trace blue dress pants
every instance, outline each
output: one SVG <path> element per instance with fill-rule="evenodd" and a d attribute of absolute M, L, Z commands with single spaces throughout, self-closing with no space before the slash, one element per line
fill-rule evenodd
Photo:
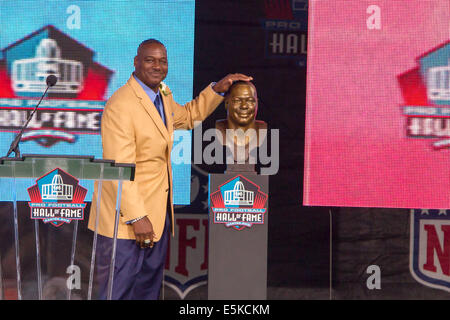
<path fill-rule="evenodd" d="M 169 217 L 167 216 L 163 233 L 161 239 L 157 242 L 155 242 L 153 248 L 141 248 L 137 245 L 135 240 L 117 239 L 116 255 L 112 293 L 112 300 L 158 300 L 162 283 L 164 266 L 168 247 L 169 227 Z M 107 298 L 107 292 L 110 266 L 113 242 L 114 239 L 98 235 L 97 244 L 96 267 L 96 279 L 98 291 L 98 298 L 104 300 Z"/>

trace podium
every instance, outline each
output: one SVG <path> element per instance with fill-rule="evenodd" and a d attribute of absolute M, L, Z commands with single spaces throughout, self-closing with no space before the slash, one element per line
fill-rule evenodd
<path fill-rule="evenodd" d="M 89 214 L 90 203 L 88 199 L 92 196 L 94 180 L 98 182 L 98 197 L 101 197 L 102 181 L 113 180 L 118 181 L 113 244 L 108 283 L 108 299 L 111 298 L 113 288 L 116 245 L 120 208 L 122 183 L 134 179 L 135 165 L 118 163 L 110 160 L 100 160 L 90 156 L 26 155 L 19 158 L 0 158 L 0 189 L 4 197 L 7 192 L 10 199 L 6 208 L 8 217 L 2 216 L 3 221 L 11 221 L 12 225 L 0 229 L 4 243 L 10 243 L 8 234 L 12 233 L 11 246 L 7 245 L 2 247 L 0 258 L 0 298 L 3 299 L 15 267 L 15 288 L 18 299 L 41 299 L 55 298 L 55 290 L 64 290 L 64 297 L 69 300 L 73 298 L 72 294 L 73 290 L 84 291 L 84 295 L 78 294 L 77 299 L 84 298 L 93 299 L 98 214 L 94 233 L 83 229 L 80 235 L 79 226 L 86 228 L 87 222 L 84 217 Z M 76 260 L 77 248 L 79 248 L 81 257 Z M 21 214 L 28 210 L 28 215 Z M 9 282 L 5 284 L 5 276 Z M 31 265 L 36 269 L 32 272 Z M 80 236 L 82 241 L 76 241 Z M 99 207 L 101 201 L 97 201 Z M 82 282 L 83 288 L 79 288 Z"/>
<path fill-rule="evenodd" d="M 269 180 L 267 175 L 257 175 L 253 170 L 253 166 L 243 165 L 228 165 L 227 170 L 224 174 L 209 174 L 209 233 L 208 256 L 208 300 L 267 300 L 267 256 L 268 234 L 268 196 Z"/>

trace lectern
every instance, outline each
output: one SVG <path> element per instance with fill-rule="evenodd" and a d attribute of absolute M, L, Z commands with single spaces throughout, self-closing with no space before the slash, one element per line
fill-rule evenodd
<path fill-rule="evenodd" d="M 72 289 L 79 289 L 80 276 L 87 278 L 87 274 L 80 274 L 80 265 L 74 262 L 77 246 L 78 227 L 88 213 L 89 204 L 85 199 L 92 195 L 94 179 L 98 184 L 98 197 L 101 197 L 102 180 L 116 180 L 118 185 L 115 218 L 113 247 L 109 272 L 108 298 L 111 298 L 113 287 L 116 244 L 121 198 L 122 182 L 134 179 L 135 165 L 118 163 L 110 160 L 100 160 L 90 156 L 26 155 L 19 158 L 0 158 L 0 193 L 9 192 L 12 204 L 9 214 L 13 217 L 13 247 L 6 256 L 0 257 L 0 291 L 2 299 L 5 287 L 2 271 L 9 270 L 14 259 L 16 274 L 17 299 L 30 298 L 46 299 L 51 292 L 48 282 L 53 281 L 66 289 L 66 299 L 72 299 Z M 97 223 L 90 244 L 83 242 L 83 250 L 91 246 L 90 262 L 81 267 L 81 272 L 88 273 L 87 290 L 87 299 L 92 299 L 97 238 Z M 25 193 L 28 216 L 18 216 L 23 213 L 17 208 Z M 22 260 L 27 260 L 27 265 L 35 264 L 35 270 L 32 275 L 29 267 L 24 275 Z M 19 221 L 25 221 L 27 225 L 34 225 L 34 242 L 31 236 L 32 232 L 25 225 L 20 225 Z M 33 283 L 27 287 L 25 297 L 22 287 L 24 278 Z M 34 262 L 30 263 L 31 243 L 35 247 Z M 41 249 L 43 240 L 45 240 L 45 251 Z M 26 190 L 22 190 L 25 180 Z M 50 259 L 59 263 L 49 263 Z M 64 275 L 55 278 L 54 274 Z M 26 250 L 27 256 L 20 252 Z M 67 238 L 68 232 L 73 234 Z M 68 244 L 62 244 L 68 239 Z M 2 235 L 2 239 L 8 238 Z"/>

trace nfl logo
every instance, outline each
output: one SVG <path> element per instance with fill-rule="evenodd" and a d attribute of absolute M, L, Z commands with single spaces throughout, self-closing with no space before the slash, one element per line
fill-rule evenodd
<path fill-rule="evenodd" d="M 426 286 L 443 290 L 450 292 L 450 210 L 438 210 L 416 209 L 411 212 L 410 252 L 410 271 L 412 275 L 417 281 Z"/>

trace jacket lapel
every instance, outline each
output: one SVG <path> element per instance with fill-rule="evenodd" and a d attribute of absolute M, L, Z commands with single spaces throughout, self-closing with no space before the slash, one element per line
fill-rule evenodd
<path fill-rule="evenodd" d="M 165 139 L 170 143 L 170 138 L 169 133 L 167 128 L 164 124 L 160 115 L 153 103 L 145 92 L 139 83 L 135 80 L 133 75 L 129 78 L 128 83 L 132 88 L 136 95 L 139 99 L 141 104 L 152 119 L 155 124 Z M 169 122 L 167 122 L 167 111 L 166 114 L 166 121 L 169 126 Z M 166 109 L 166 106 L 163 107 Z"/>

